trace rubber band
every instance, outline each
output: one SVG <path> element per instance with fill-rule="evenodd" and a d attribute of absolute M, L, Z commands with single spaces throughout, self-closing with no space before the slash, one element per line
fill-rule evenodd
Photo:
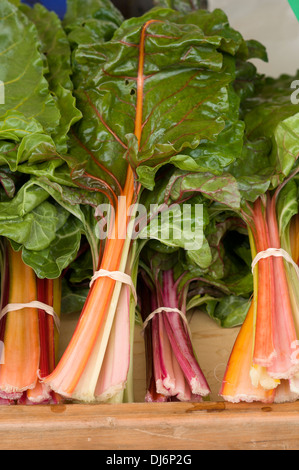
<path fill-rule="evenodd" d="M 143 323 L 142 334 L 143 334 L 149 323 L 154 317 L 156 315 L 160 313 L 178 313 L 181 317 L 185 323 L 187 327 L 190 338 L 191 338 L 191 331 L 190 329 L 188 320 L 185 314 L 180 310 L 176 308 L 175 308 L 162 307 L 158 308 L 149 315 Z"/>
<path fill-rule="evenodd" d="M 59 333 L 60 331 L 60 319 L 52 307 L 48 305 L 38 301 L 31 301 L 33 302 L 25 303 L 12 303 L 8 304 L 1 310 L 0 315 L 0 322 L 4 316 L 8 313 L 13 311 L 17 311 L 21 310 L 25 308 L 34 308 L 38 309 L 43 310 L 48 314 L 54 318 L 54 323 Z"/>
<path fill-rule="evenodd" d="M 298 277 L 299 279 L 299 268 L 298 266 L 289 254 L 288 252 L 281 248 L 280 249 L 274 248 L 270 248 L 266 250 L 259 252 L 254 259 L 252 263 L 252 273 L 256 265 L 261 259 L 265 259 L 272 256 L 275 257 L 281 257 L 285 259 L 288 263 L 292 264 L 295 270 Z"/>
<path fill-rule="evenodd" d="M 90 283 L 90 287 L 92 287 L 93 283 L 99 278 L 106 277 L 112 278 L 111 279 L 128 285 L 131 287 L 132 293 L 134 297 L 135 303 L 137 305 L 138 298 L 137 297 L 137 293 L 133 282 L 131 276 L 125 273 L 118 271 L 109 271 L 102 269 L 98 270 L 100 271 L 96 271 L 92 278 Z"/>

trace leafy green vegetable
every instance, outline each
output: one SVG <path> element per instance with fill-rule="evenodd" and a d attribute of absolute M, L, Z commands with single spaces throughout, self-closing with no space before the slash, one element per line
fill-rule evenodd
<path fill-rule="evenodd" d="M 141 17 L 125 21 L 114 35 L 112 40 L 106 43 L 81 45 L 76 49 L 74 80 L 78 106 L 84 117 L 74 128 L 70 153 L 73 159 L 70 163 L 75 167 L 83 167 L 87 173 L 106 180 L 115 192 L 119 192 L 114 180 L 97 167 L 97 162 L 101 162 L 123 186 L 128 161 L 136 170 L 141 184 L 152 189 L 154 185 L 154 177 L 159 168 L 185 149 L 195 149 L 203 140 L 214 141 L 225 126 L 226 115 L 230 112 L 228 88 L 234 77 L 234 64 L 232 58 L 225 57 L 217 50 L 223 39 L 220 35 L 206 36 L 198 26 L 191 24 L 183 24 L 181 15 L 173 11 L 158 8 Z M 139 52 L 138 46 L 146 24 L 146 59 L 144 63 L 143 104 L 143 128 L 139 147 L 135 134 L 135 123 L 138 101 L 138 93 L 136 79 L 138 74 Z"/>
<path fill-rule="evenodd" d="M 154 4 L 161 7 L 165 7 L 177 10 L 183 13 L 188 13 L 195 10 L 202 8 L 203 1 L 201 0 L 154 0 Z"/>
<path fill-rule="evenodd" d="M 45 77 L 49 84 L 49 88 L 54 96 L 61 115 L 60 123 L 57 127 L 53 136 L 57 151 L 63 153 L 67 152 L 67 136 L 72 125 L 82 117 L 75 105 L 75 99 L 72 94 L 73 88 L 73 84 L 71 78 L 72 73 L 71 62 L 71 51 L 69 42 L 60 20 L 54 12 L 50 12 L 40 4 L 36 4 L 32 9 L 23 4 L 21 9 L 32 22 L 36 26 L 41 44 L 41 51 L 46 58 L 47 70 Z"/>
<path fill-rule="evenodd" d="M 59 123 L 61 115 L 57 106 L 55 100 L 49 90 L 49 86 L 44 74 L 44 61 L 40 51 L 40 45 L 37 32 L 35 27 L 19 9 L 6 0 L 2 0 L 0 7 L 1 29 L 5 34 L 2 33 L 1 38 L 0 50 L 1 58 L 1 75 L 0 79 L 3 81 L 5 89 L 5 104 L 1 106 L 0 112 L 2 117 L 16 111 L 20 112 L 28 119 L 35 119 L 42 125 L 44 130 L 50 135 L 54 133 Z"/>
<path fill-rule="evenodd" d="M 121 14 L 114 6 L 110 0 L 86 0 L 83 2 L 79 0 L 67 0 L 67 11 L 64 20 L 64 27 L 68 35 L 68 39 L 72 47 L 74 47 L 80 44 L 88 44 L 101 42 L 110 40 L 117 29 L 123 21 L 123 18 Z"/>

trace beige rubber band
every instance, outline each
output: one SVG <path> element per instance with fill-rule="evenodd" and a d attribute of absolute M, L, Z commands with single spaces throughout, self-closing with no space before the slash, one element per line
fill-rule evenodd
<path fill-rule="evenodd" d="M 266 250 L 258 253 L 256 257 L 254 259 L 252 263 L 252 271 L 253 271 L 256 265 L 261 259 L 265 259 L 272 256 L 275 257 L 281 257 L 285 259 L 288 263 L 292 264 L 295 270 L 298 277 L 299 279 L 299 268 L 298 266 L 289 254 L 288 252 L 281 248 L 279 249 L 274 248 L 270 248 Z"/>
<path fill-rule="evenodd" d="M 146 319 L 143 324 L 142 333 L 143 334 L 149 323 L 154 317 L 156 314 L 163 313 L 178 313 L 181 317 L 185 323 L 187 327 L 190 338 L 191 338 L 191 332 L 187 318 L 185 314 L 180 310 L 176 308 L 160 307 L 151 313 Z"/>
<path fill-rule="evenodd" d="M 131 276 L 125 273 L 118 271 L 109 271 L 102 269 L 98 270 L 100 271 L 96 271 L 92 278 L 90 283 L 90 287 L 92 286 L 95 281 L 99 278 L 104 277 L 108 277 L 114 280 L 130 286 L 135 300 L 136 306 L 138 300 L 136 290 L 133 282 Z"/>
<path fill-rule="evenodd" d="M 2 310 L 0 314 L 0 320 L 8 313 L 13 311 L 17 311 L 21 310 L 25 308 L 34 308 L 38 309 L 43 310 L 48 314 L 54 318 L 54 323 L 59 333 L 60 329 L 60 319 L 52 307 L 48 305 L 38 301 L 31 301 L 33 302 L 25 303 L 11 303 L 6 305 Z"/>

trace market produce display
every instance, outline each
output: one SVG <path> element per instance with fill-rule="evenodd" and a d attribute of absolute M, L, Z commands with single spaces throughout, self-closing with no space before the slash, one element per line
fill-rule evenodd
<path fill-rule="evenodd" d="M 5 91 L 5 101 L 0 106 L 0 181 L 1 289 L 0 340 L 3 347 L 0 369 L 0 397 L 3 404 L 59 403 L 64 400 L 87 403 L 104 402 L 117 403 L 134 402 L 133 361 L 135 326 L 141 326 L 145 344 L 147 377 L 144 386 L 144 401 L 200 401 L 208 399 L 211 391 L 193 344 L 187 314 L 200 308 L 222 328 L 241 327 L 229 360 L 219 395 L 227 401 L 287 402 L 299 399 L 299 302 L 298 205 L 299 105 L 291 102 L 291 85 L 299 76 L 266 77 L 259 74 L 251 59 L 268 60 L 265 46 L 233 29 L 223 10 L 206 11 L 199 0 L 155 0 L 155 7 L 140 17 L 126 19 L 109 0 L 69 0 L 64 20 L 38 3 L 32 8 L 16 0 L 0 2 L 0 56 L 0 79 Z M 59 324 L 65 314 L 81 312 L 76 329 L 62 356 L 58 358 Z"/>

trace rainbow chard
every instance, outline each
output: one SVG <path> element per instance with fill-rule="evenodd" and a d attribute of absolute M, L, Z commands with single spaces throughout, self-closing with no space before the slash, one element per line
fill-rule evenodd
<path fill-rule="evenodd" d="M 145 400 L 150 402 L 179 400 L 180 401 L 201 401 L 210 394 L 210 389 L 193 350 L 190 331 L 186 313 L 186 293 L 182 294 L 179 288 L 180 278 L 175 280 L 174 265 L 177 261 L 177 253 L 163 255 L 148 248 L 141 261 L 139 289 L 140 293 L 140 309 L 143 322 L 147 355 L 146 359 L 147 369 L 147 392 Z"/>
<path fill-rule="evenodd" d="M 109 206 L 106 210 L 106 227 L 108 234 L 114 233 L 115 237 L 106 237 L 102 244 L 101 256 L 97 261 L 96 269 L 107 271 L 126 272 L 136 281 L 136 264 L 132 256 L 129 227 L 132 221 L 129 211 L 132 204 L 138 201 L 143 188 L 154 189 L 156 171 L 168 163 L 176 164 L 176 158 L 184 148 L 195 149 L 203 140 L 214 141 L 225 126 L 226 117 L 230 112 L 231 96 L 230 85 L 234 78 L 234 57 L 223 53 L 224 38 L 218 34 L 207 35 L 195 24 L 184 23 L 182 15 L 169 9 L 155 9 L 142 17 L 125 21 L 115 33 L 111 41 L 93 44 L 80 44 L 75 50 L 74 73 L 75 96 L 83 118 L 71 131 L 70 152 L 65 158 L 71 168 L 73 181 L 81 188 L 104 195 Z M 53 389 L 64 396 L 90 401 L 95 400 L 96 382 L 108 383 L 101 375 L 104 357 L 122 290 L 119 282 L 106 276 L 97 279 L 91 287 L 75 332 L 61 360 L 54 371 L 45 380 Z M 230 40 L 231 51 L 236 55 L 243 40 L 238 35 L 238 41 Z M 92 373 L 93 381 L 88 380 Z"/>
<path fill-rule="evenodd" d="M 32 10 L 18 2 L 9 2 L 5 0 L 0 5 L 1 27 L 5 32 L 0 41 L 1 62 L 0 77 L 5 87 L 5 103 L 0 105 L 1 242 L 5 245 L 2 269 L 2 309 L 6 309 L 7 304 L 26 304 L 32 301 L 38 301 L 54 309 L 59 317 L 60 307 L 60 279 L 62 272 L 75 257 L 80 246 L 81 226 L 49 193 L 30 178 L 31 173 L 42 178 L 46 175 L 52 182 L 64 180 L 66 164 L 60 157 L 59 152 L 67 153 L 69 127 L 81 118 L 81 113 L 75 108 L 75 100 L 72 94 L 73 85 L 71 79 L 71 51 L 67 37 L 56 15 L 39 6 Z M 40 381 L 55 368 L 57 357 L 57 341 L 58 331 L 52 316 L 39 307 L 25 307 L 19 310 L 16 306 L 16 310 L 2 311 L 1 326 L 1 339 L 4 345 L 5 361 L 1 366 L 1 394 L 5 400 L 22 403 L 42 403 L 57 402 L 57 396 Z"/>
<path fill-rule="evenodd" d="M 21 253 L 16 252 L 6 243 L 2 248 L 2 276 L 1 321 L 0 327 L 1 333 L 1 340 L 4 346 L 4 359 L 0 366 L 0 392 L 1 398 L 11 401 L 16 401 L 21 404 L 33 404 L 56 403 L 60 398 L 42 383 L 42 378 L 47 375 L 55 368 L 57 357 L 57 351 L 61 297 L 60 278 L 54 281 L 38 279 L 32 269 L 24 264 L 21 257 Z M 53 309 L 53 313 L 43 310 L 42 304 Z M 37 301 L 41 303 L 32 307 L 26 304 Z"/>
<path fill-rule="evenodd" d="M 73 224 L 71 213 L 52 199 L 48 191 L 35 184 L 34 180 L 41 180 L 46 177 L 54 183 L 63 181 L 72 186 L 68 168 L 60 156 L 60 152 L 66 153 L 68 141 L 67 135 L 71 126 L 81 118 L 81 113 L 75 108 L 75 100 L 72 94 L 73 86 L 71 79 L 71 50 L 67 37 L 57 16 L 40 5 L 32 9 L 25 5 L 4 0 L 1 4 L 1 25 L 7 33 L 0 45 L 0 52 L 2 57 L 0 74 L 5 86 L 5 104 L 0 106 L 0 151 L 1 181 L 4 192 L 1 188 L 1 236 L 8 238 L 16 250 L 21 250 L 25 263 L 33 268 L 39 277 L 51 279 L 60 277 L 62 271 L 75 257 L 80 245 L 81 231 L 80 223 Z M 63 241 L 64 237 L 72 234 L 69 247 L 73 244 L 71 257 L 64 251 L 67 245 Z M 22 42 L 26 36 L 26 48 Z"/>
<path fill-rule="evenodd" d="M 168 182 L 160 173 L 156 185 L 156 199 L 150 191 L 143 191 L 141 201 L 147 209 L 148 219 L 147 224 L 139 234 L 140 257 L 139 261 L 140 271 L 138 283 L 139 299 L 139 309 L 142 320 L 145 340 L 147 372 L 147 401 L 165 401 L 178 400 L 182 401 L 199 400 L 209 395 L 209 388 L 193 349 L 187 314 L 195 308 L 205 309 L 208 314 L 223 327 L 230 327 L 242 324 L 248 309 L 248 298 L 252 290 L 250 269 L 245 262 L 236 261 L 238 248 L 241 249 L 247 232 L 246 226 L 238 216 L 232 216 L 232 207 L 237 211 L 240 206 L 240 196 L 236 181 L 226 175 L 194 174 L 197 182 L 202 179 L 197 191 L 190 191 L 191 175 L 180 178 L 180 171 L 174 170 Z M 235 257 L 226 242 L 235 232 L 240 236 L 236 238 L 241 245 L 234 243 Z M 186 181 L 186 193 L 182 188 Z"/>
<path fill-rule="evenodd" d="M 295 384 L 298 373 L 298 304 L 296 304 L 296 293 L 298 289 L 298 274 L 294 278 L 293 266 L 288 260 L 273 255 L 259 260 L 254 269 L 254 295 L 250 311 L 234 346 L 220 393 L 227 400 L 236 402 L 241 401 L 290 401 L 294 399 L 293 391 L 297 393 Z M 252 259 L 259 253 L 271 249 L 279 250 L 283 247 L 287 248 L 285 242 L 282 246 L 277 215 L 277 201 L 281 188 L 280 186 L 273 195 L 269 193 L 255 201 L 251 214 L 248 218 L 248 228 L 250 235 L 252 250 Z M 284 389 L 283 394 L 280 388 L 283 384 Z M 240 377 L 239 370 L 243 371 Z M 291 256 L 291 252 L 285 251 Z"/>
<path fill-rule="evenodd" d="M 292 228 L 298 211 L 296 182 L 298 170 L 298 137 L 296 133 L 299 107 L 289 103 L 289 87 L 293 78 L 285 75 L 275 80 L 266 78 L 258 92 L 244 103 L 245 122 L 246 127 L 243 156 L 238 164 L 233 164 L 230 169 L 237 179 L 243 199 L 242 217 L 247 224 L 252 252 L 252 260 L 261 252 L 271 249 L 270 256 L 262 257 L 254 266 L 254 291 L 252 305 L 232 352 L 220 393 L 227 401 L 292 401 L 298 397 L 297 379 L 298 375 L 298 277 L 291 258 L 296 256 L 296 251 Z M 283 249 L 284 256 L 273 256 L 273 249 L 282 254 Z M 243 375 L 239 373 L 240 369 L 244 371 Z"/>

